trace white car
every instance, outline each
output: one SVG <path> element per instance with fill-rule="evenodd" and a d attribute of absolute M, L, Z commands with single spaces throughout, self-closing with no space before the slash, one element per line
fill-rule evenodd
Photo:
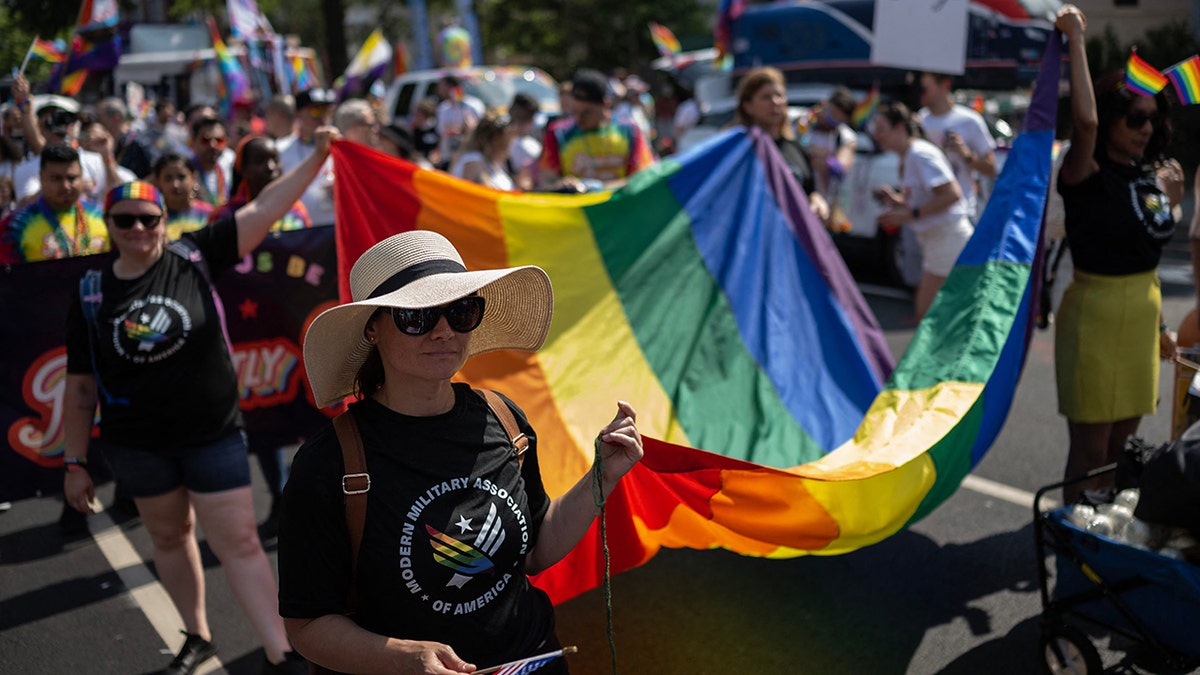
<path fill-rule="evenodd" d="M 536 123 L 540 129 L 546 121 L 561 113 L 557 82 L 541 69 L 529 66 L 478 66 L 461 69 L 437 69 L 409 72 L 397 77 L 389 86 L 383 103 L 392 120 L 408 120 L 416 103 L 425 98 L 436 96 L 437 83 L 444 75 L 453 74 L 461 79 L 465 93 L 478 99 L 487 107 L 505 112 L 517 92 L 529 93 L 538 103 L 540 111 Z"/>

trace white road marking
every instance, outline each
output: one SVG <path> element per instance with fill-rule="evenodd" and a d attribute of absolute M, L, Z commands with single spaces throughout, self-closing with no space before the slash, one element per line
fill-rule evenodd
<path fill-rule="evenodd" d="M 973 475 L 967 475 L 962 482 L 961 486 L 978 493 L 1031 509 L 1033 508 L 1035 494 L 997 482 Z M 1048 510 L 1059 507 L 1058 500 L 1048 496 L 1042 499 L 1043 508 Z"/>
<path fill-rule="evenodd" d="M 183 634 L 179 632 L 184 623 L 165 589 L 154 576 L 124 533 L 103 510 L 97 499 L 92 505 L 96 512 L 89 518 L 93 531 L 92 537 L 112 568 L 129 590 L 133 601 L 141 610 L 169 649 L 169 655 L 174 655 L 182 646 L 185 639 Z M 203 663 L 197 673 L 201 674 L 213 672 L 223 668 L 218 656 Z"/>

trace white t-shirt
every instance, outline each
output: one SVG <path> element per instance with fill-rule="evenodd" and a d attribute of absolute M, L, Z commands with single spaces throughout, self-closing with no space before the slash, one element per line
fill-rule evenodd
<path fill-rule="evenodd" d="M 922 207 L 931 201 L 934 189 L 955 180 L 955 175 L 943 151 L 931 143 L 922 139 L 913 139 L 910 146 L 903 159 L 901 185 L 909 206 L 916 208 Z M 924 216 L 907 225 L 915 232 L 923 232 L 945 224 L 952 223 L 968 215 L 966 199 L 960 199 L 947 210 L 936 214 Z"/>
<path fill-rule="evenodd" d="M 95 187 L 93 191 L 88 192 L 84 195 L 92 200 L 102 200 L 107 193 L 106 175 L 103 157 L 97 153 L 79 149 L 79 153 L 82 176 L 85 182 L 91 182 Z M 14 171 L 14 186 L 18 200 L 40 193 L 40 156 L 35 155 L 21 162 Z M 130 174 L 129 180 L 133 180 L 137 177 Z"/>
<path fill-rule="evenodd" d="M 944 149 L 947 132 L 953 131 L 958 134 L 973 154 L 981 157 L 993 152 L 996 145 L 981 115 L 972 109 L 961 105 L 955 105 L 944 115 L 933 115 L 928 108 L 922 108 L 918 113 L 918 118 L 929 140 L 938 147 Z M 960 155 L 947 153 L 963 193 L 967 200 L 970 216 L 974 218 L 979 208 L 975 173 Z"/>
<path fill-rule="evenodd" d="M 835 154 L 838 149 L 843 146 L 857 143 L 857 135 L 847 124 L 839 124 L 836 129 L 827 130 L 813 128 L 807 133 L 809 150 L 823 151 L 826 156 Z"/>
<path fill-rule="evenodd" d="M 531 135 L 526 135 L 515 138 L 510 145 L 509 154 L 511 163 L 515 171 L 519 173 L 531 167 L 540 158 L 542 151 L 542 143 Z"/>
<path fill-rule="evenodd" d="M 436 128 L 441 140 L 440 148 L 443 159 L 447 159 L 461 146 L 469 132 L 466 127 L 475 125 L 483 115 L 483 108 L 482 103 L 470 96 L 465 96 L 461 103 L 448 99 L 441 101 L 436 108 Z"/>
<path fill-rule="evenodd" d="M 450 173 L 459 178 L 464 178 L 464 170 L 466 165 L 471 162 L 481 162 L 484 166 L 485 185 L 500 190 L 511 191 L 516 188 L 511 176 L 503 168 L 487 161 L 480 151 L 470 151 L 461 154 L 452 167 Z"/>
<path fill-rule="evenodd" d="M 306 206 L 312 226 L 330 225 L 334 223 L 333 179 L 333 160 L 330 156 L 323 165 L 318 174 L 308 186 L 302 196 L 300 201 Z M 315 151 L 315 144 L 306 144 L 297 138 L 279 150 L 280 166 L 285 174 L 300 164 Z"/>
<path fill-rule="evenodd" d="M 701 112 L 699 106 L 694 98 L 691 98 L 678 105 L 673 120 L 673 133 L 676 140 L 684 134 L 684 133 L 698 124 Z"/>

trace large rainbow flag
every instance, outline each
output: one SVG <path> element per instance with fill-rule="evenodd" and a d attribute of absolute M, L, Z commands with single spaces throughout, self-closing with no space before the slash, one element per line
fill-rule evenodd
<path fill-rule="evenodd" d="M 880 329 L 769 138 L 733 129 L 691 152 L 639 173 L 620 191 L 576 196 L 502 193 L 467 183 L 341 141 L 334 146 L 337 231 L 341 273 L 374 241 L 412 227 L 439 231 L 455 242 L 470 269 L 536 264 L 547 270 L 555 288 L 555 315 L 549 338 L 538 354 L 494 353 L 472 358 L 461 375 L 470 382 L 505 392 L 522 406 L 538 431 L 540 464 L 550 493 L 561 494 L 590 467 L 596 431 L 611 418 L 618 398 L 634 403 L 647 455 L 611 496 L 607 509 L 609 545 L 615 572 L 642 564 L 662 547 L 721 548 L 766 558 L 843 553 L 882 540 L 925 516 L 950 496 L 994 441 L 1009 410 L 1028 344 L 1041 220 L 1048 184 L 1058 68 L 1056 40 L 1023 133 L 1017 140 L 974 236 L 894 372 Z M 566 559 L 534 580 L 558 602 L 600 584 L 604 566 L 597 526 Z"/>

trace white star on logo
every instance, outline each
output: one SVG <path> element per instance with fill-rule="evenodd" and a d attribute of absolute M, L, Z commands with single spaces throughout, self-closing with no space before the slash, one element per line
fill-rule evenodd
<path fill-rule="evenodd" d="M 471 523 L 472 519 L 460 515 L 460 521 L 456 524 L 460 529 L 461 533 L 472 531 Z"/>
<path fill-rule="evenodd" d="M 149 323 L 150 317 L 146 314 L 144 313 L 139 316 L 139 319 L 140 323 L 145 324 Z"/>

